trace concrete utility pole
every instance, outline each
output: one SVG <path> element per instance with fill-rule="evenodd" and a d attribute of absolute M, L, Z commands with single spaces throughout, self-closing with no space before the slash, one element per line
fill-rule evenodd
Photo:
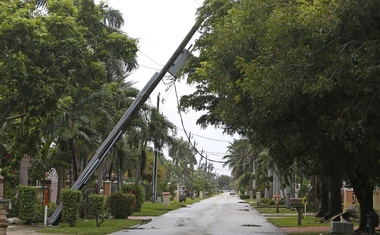
<path fill-rule="evenodd" d="M 149 96 L 165 75 L 168 72 L 174 76 L 185 63 L 190 53 L 185 48 L 202 23 L 202 20 L 198 20 L 185 37 L 181 43 L 159 73 L 157 71 L 139 93 L 136 98 L 104 141 L 94 155 L 73 185 L 72 185 L 71 189 L 76 190 L 82 190 L 91 178 L 113 146 L 120 138 L 125 130 L 129 127 L 132 120 L 138 112 Z M 56 225 L 60 222 L 62 208 L 62 204 L 59 204 L 48 220 L 49 224 Z"/>
<path fill-rule="evenodd" d="M 154 157 L 153 174 L 153 195 L 152 202 L 155 203 L 157 198 L 157 180 L 158 162 L 158 156 L 159 150 L 158 141 L 160 140 L 155 139 L 154 142 Z M 158 94 L 157 99 L 157 111 L 159 114 L 159 106 L 160 98 L 160 94 Z"/>

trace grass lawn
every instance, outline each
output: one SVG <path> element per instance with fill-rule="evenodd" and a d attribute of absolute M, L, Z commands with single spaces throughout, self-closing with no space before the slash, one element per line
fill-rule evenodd
<path fill-rule="evenodd" d="M 186 205 L 192 204 L 196 202 L 199 202 L 200 200 L 199 198 L 195 198 L 193 201 L 191 198 L 187 198 L 186 202 L 181 202 L 179 203 L 175 201 L 171 201 L 169 206 L 165 206 L 164 207 L 162 203 L 157 203 L 145 202 L 142 206 L 141 212 L 135 212 L 134 211 L 133 216 L 158 216 L 166 213 L 169 211 L 177 209 L 181 207 L 186 207 Z"/>
<path fill-rule="evenodd" d="M 81 220 L 77 220 L 76 227 L 70 227 L 68 223 L 60 222 L 58 226 L 43 228 L 38 232 L 47 233 L 67 234 L 90 235 L 102 235 L 107 234 L 129 228 L 142 223 L 141 220 L 115 219 L 105 219 L 100 227 L 96 227 L 95 219 L 85 219 Z M 169 206 L 165 206 L 161 203 L 157 203 L 145 202 L 142 206 L 141 212 L 134 212 L 132 216 L 158 216 L 166 213 L 169 211 L 177 209 L 200 201 L 200 199 L 196 197 L 193 201 L 191 198 L 187 198 L 186 202 L 181 202 L 171 201 Z"/>
<path fill-rule="evenodd" d="M 71 227 L 66 223 L 59 223 L 59 226 L 49 227 L 39 230 L 39 232 L 46 233 L 71 234 L 86 235 L 102 235 L 107 234 L 125 229 L 141 223 L 140 220 L 116 219 L 107 219 L 102 223 L 100 227 L 96 227 L 95 219 L 90 219 L 88 220 L 78 220 L 76 223 L 76 227 Z"/>
<path fill-rule="evenodd" d="M 295 213 L 295 216 L 273 217 L 268 217 L 267 220 L 271 223 L 277 227 L 294 227 L 298 226 L 298 217 Z M 301 227 L 320 227 L 318 226 L 329 227 L 331 223 L 319 223 L 318 221 L 319 219 L 312 215 L 307 215 L 309 216 L 303 216 L 302 220 L 301 221 Z"/>
<path fill-rule="evenodd" d="M 280 206 L 279 213 L 276 213 L 276 206 L 272 206 L 264 204 L 258 205 L 256 204 L 255 200 L 245 200 L 260 213 L 266 217 L 267 221 L 271 223 L 277 227 L 298 227 L 298 214 L 296 210 L 293 211 L 283 206 Z M 301 222 L 301 227 L 330 227 L 332 223 L 319 223 L 319 219 L 313 215 L 303 215 Z M 289 232 L 288 235 L 326 235 L 330 234 L 330 231 L 324 232 L 318 231 L 320 232 L 307 232 Z M 353 220 L 354 226 L 358 225 L 358 221 Z"/>
<path fill-rule="evenodd" d="M 276 207 L 255 207 L 256 210 L 262 214 L 269 214 L 275 216 L 282 216 L 284 214 L 293 214 L 291 215 L 297 216 L 298 215 L 296 210 L 293 210 L 293 211 L 284 207 L 279 207 L 279 211 L 277 214 L 276 209 Z"/>

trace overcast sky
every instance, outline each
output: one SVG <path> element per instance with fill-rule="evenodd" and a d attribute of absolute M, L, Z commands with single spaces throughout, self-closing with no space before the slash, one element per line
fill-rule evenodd
<path fill-rule="evenodd" d="M 139 68 L 132 73 L 127 79 L 136 82 L 135 86 L 140 89 L 145 86 L 147 82 L 155 72 L 159 72 L 174 52 L 195 23 L 196 11 L 201 5 L 203 0 L 123 0 L 107 0 L 109 6 L 122 12 L 125 21 L 125 25 L 122 30 L 128 35 L 139 40 L 139 47 L 138 60 Z M 182 115 L 186 131 L 192 134 L 192 143 L 196 142 L 198 150 L 203 151 L 211 159 L 221 161 L 223 156 L 227 154 L 227 147 L 237 136 L 223 135 L 222 131 L 211 126 L 204 130 L 196 124 L 196 120 L 201 114 L 193 111 Z M 174 87 L 169 87 L 162 81 L 156 88 L 147 102 L 156 107 L 158 92 L 164 101 L 160 102 L 160 111 L 173 123 L 180 128 L 177 135 L 185 137 L 180 117 L 177 111 L 177 102 Z M 179 95 L 188 94 L 193 92 L 194 88 L 187 85 L 185 80 L 176 82 L 177 90 Z M 230 169 L 222 167 L 222 164 L 213 163 L 215 169 L 218 174 L 230 175 Z M 188 46 L 190 46 L 199 35 L 196 34 Z"/>

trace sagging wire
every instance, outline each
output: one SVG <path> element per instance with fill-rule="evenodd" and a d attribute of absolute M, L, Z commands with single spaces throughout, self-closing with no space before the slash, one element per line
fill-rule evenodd
<path fill-rule="evenodd" d="M 177 104 L 178 110 L 178 114 L 179 112 L 182 127 L 188 141 L 194 150 L 199 154 L 202 159 L 206 159 L 208 161 L 216 163 L 220 163 L 224 164 L 226 162 L 224 161 L 214 160 L 204 156 L 202 152 L 200 152 L 192 142 L 190 138 L 190 136 L 186 130 L 185 126 L 184 125 L 182 114 L 179 108 L 180 107 L 178 95 L 177 90 L 175 83 L 173 83 L 176 97 Z"/>

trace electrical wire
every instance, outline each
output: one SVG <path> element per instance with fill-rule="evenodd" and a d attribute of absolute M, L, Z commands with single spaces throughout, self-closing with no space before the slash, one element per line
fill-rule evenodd
<path fill-rule="evenodd" d="M 175 84 L 174 82 L 174 87 L 176 98 L 178 110 L 178 112 L 180 116 L 181 124 L 184 132 L 188 140 L 188 141 L 194 150 L 199 154 L 202 159 L 206 159 L 208 161 L 216 163 L 220 163 L 224 164 L 226 162 L 224 161 L 214 160 L 204 156 L 203 153 L 200 152 L 192 142 L 188 133 L 185 128 L 181 111 L 179 109 L 180 106 L 178 96 L 177 89 Z"/>
<path fill-rule="evenodd" d="M 163 65 L 154 60 L 146 54 L 139 49 L 138 50 L 139 52 L 153 62 L 157 65 L 161 67 L 163 67 Z"/>
<path fill-rule="evenodd" d="M 195 134 L 191 132 L 191 135 L 196 136 L 200 138 L 206 139 L 214 141 L 222 142 L 227 143 L 232 143 L 229 141 L 223 140 L 211 138 L 203 136 L 196 134 Z M 186 130 L 184 130 L 179 127 L 176 127 L 180 130 L 184 131 Z"/>

